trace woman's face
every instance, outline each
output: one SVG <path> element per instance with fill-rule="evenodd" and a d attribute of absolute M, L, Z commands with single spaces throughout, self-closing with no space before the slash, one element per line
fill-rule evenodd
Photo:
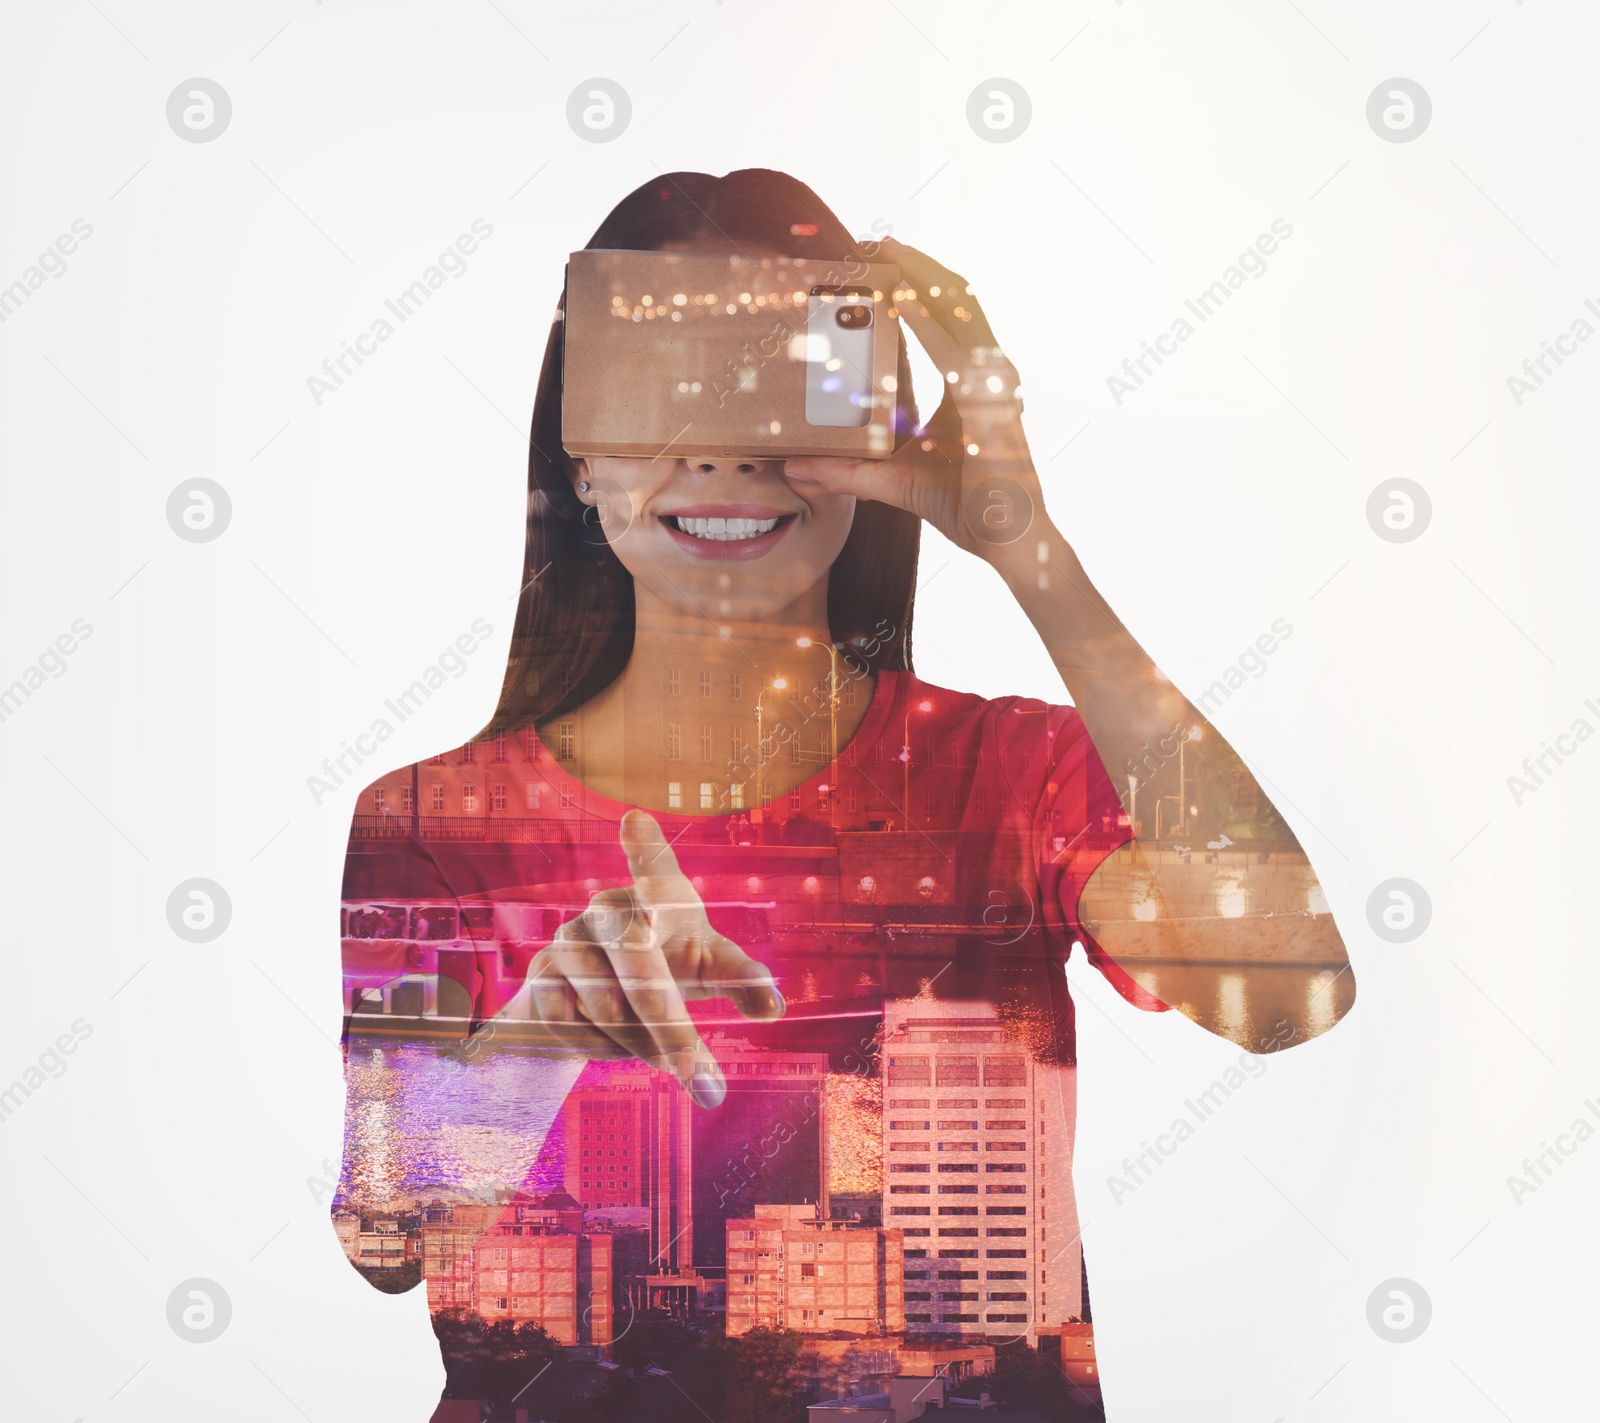
<path fill-rule="evenodd" d="M 830 493 L 817 483 L 786 478 L 783 459 L 697 457 L 682 459 L 607 456 L 570 460 L 572 482 L 591 485 L 577 496 L 598 512 L 590 516 L 639 587 L 678 612 L 746 622 L 772 617 L 825 584 L 827 574 L 844 545 L 854 517 L 856 496 Z M 734 242 L 714 231 L 668 249 L 771 257 L 787 255 L 779 249 Z"/>
<path fill-rule="evenodd" d="M 595 457 L 573 461 L 574 479 L 591 485 L 578 496 L 598 512 L 591 517 L 637 585 L 676 611 L 744 622 L 773 617 L 821 585 L 844 545 L 854 518 L 856 496 L 830 493 L 816 482 L 786 479 L 782 459 Z"/>

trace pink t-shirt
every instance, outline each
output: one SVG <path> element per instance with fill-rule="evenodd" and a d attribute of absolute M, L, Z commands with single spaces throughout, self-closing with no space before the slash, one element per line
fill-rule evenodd
<path fill-rule="evenodd" d="M 519 1045 L 516 1022 L 496 1026 L 486 1053 L 520 1055 L 522 1083 L 550 1082 L 558 1110 L 527 1126 L 528 1165 L 517 1198 L 587 1211 L 587 1228 L 642 1232 L 649 1263 L 726 1307 L 729 1326 L 772 1308 L 740 1268 L 743 1230 L 757 1207 L 817 1205 L 894 1237 L 901 1261 L 879 1327 L 891 1333 L 1012 1337 L 1088 1315 L 1071 1180 L 1075 1043 L 1064 965 L 1074 943 L 1132 1005 L 1164 1008 L 1096 945 L 1076 916 L 1079 894 L 1098 865 L 1131 837 L 1118 797 L 1075 709 L 1022 698 L 987 699 L 930 685 L 906 673 L 879 673 L 867 714 L 838 759 L 766 809 L 654 813 L 718 929 L 772 969 L 789 1007 L 776 1024 L 748 1024 L 725 1001 L 689 1005 L 730 1086 L 718 1109 L 692 1108 L 676 1083 L 637 1067 L 595 1062 L 582 1069 Z M 596 890 L 630 884 L 617 828 L 627 807 L 578 785 L 529 731 L 388 776 L 362 793 L 346 865 L 343 939 L 351 1097 L 341 1204 L 357 1209 L 379 1179 L 392 1199 L 482 1192 L 462 1130 L 517 1132 L 515 1098 L 464 1109 L 483 1055 L 441 1085 L 428 1054 L 449 1052 L 436 1015 L 447 1010 L 489 1020 L 517 994 L 530 959 Z M 514 1295 L 462 1284 L 435 1309 L 473 1298 L 480 1312 L 518 1318 Z M 404 1100 L 381 1142 L 361 1115 L 380 1091 Z M 685 806 L 699 803 L 701 768 L 685 744 L 677 793 Z M 970 1279 L 946 1291 L 935 1278 L 944 1264 Z M 832 1329 L 823 1313 L 787 1321 L 788 1327 Z M 406 792 L 419 796 L 421 837 L 413 835 Z"/>

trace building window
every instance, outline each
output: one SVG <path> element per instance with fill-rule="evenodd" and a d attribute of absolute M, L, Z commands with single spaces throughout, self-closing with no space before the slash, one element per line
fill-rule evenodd
<path fill-rule="evenodd" d="M 682 758 L 682 731 L 681 724 L 675 723 L 669 723 L 667 730 L 666 743 L 666 755 L 669 760 L 678 760 Z"/>
<path fill-rule="evenodd" d="M 986 811 L 986 788 L 982 785 L 976 785 L 973 790 L 974 810 L 980 814 Z"/>
<path fill-rule="evenodd" d="M 471 765 L 476 764 L 476 744 L 468 743 L 462 746 L 460 753 L 460 760 L 462 765 Z"/>
<path fill-rule="evenodd" d="M 495 764 L 504 764 L 508 761 L 507 740 L 506 734 L 502 733 L 493 738 L 491 745 L 491 762 Z"/>
<path fill-rule="evenodd" d="M 889 1061 L 889 1081 L 891 1085 L 916 1086 L 926 1086 L 930 1084 L 930 1059 L 925 1056 L 890 1056 Z"/>
<path fill-rule="evenodd" d="M 699 805 L 701 810 L 709 810 L 714 809 L 714 785 L 710 782 L 700 782 L 699 787 Z"/>
<path fill-rule="evenodd" d="M 495 784 L 490 789 L 490 810 L 504 813 L 507 809 L 507 787 L 503 784 Z"/>
<path fill-rule="evenodd" d="M 385 787 L 376 785 L 373 789 L 373 805 L 376 813 L 384 813 L 386 809 L 385 800 Z"/>
<path fill-rule="evenodd" d="M 428 764 L 434 766 L 442 766 L 447 764 L 446 756 L 441 753 L 430 758 Z"/>
<path fill-rule="evenodd" d="M 537 811 L 542 808 L 542 799 L 543 783 L 535 781 L 528 781 L 525 785 L 526 808 Z"/>
<path fill-rule="evenodd" d="M 699 760 L 708 761 L 711 757 L 712 729 L 709 723 L 702 723 L 699 732 Z"/>
<path fill-rule="evenodd" d="M 789 798 L 789 807 L 792 812 L 799 812 L 801 809 L 801 793 L 798 788 L 791 791 Z"/>
<path fill-rule="evenodd" d="M 1025 1085 L 1027 1073 L 1026 1059 L 1019 1057 L 992 1057 L 985 1058 L 984 1069 L 984 1085 L 1015 1086 Z"/>
<path fill-rule="evenodd" d="M 712 676 L 710 671 L 700 671 L 699 676 L 699 696 L 704 697 L 710 697 L 712 688 Z"/>
<path fill-rule="evenodd" d="M 464 813 L 469 814 L 476 813 L 478 806 L 477 787 L 469 784 L 462 787 L 462 808 Z"/>
<path fill-rule="evenodd" d="M 445 787 L 441 784 L 433 784 L 431 788 L 431 810 L 435 813 L 442 813 L 445 809 Z"/>
<path fill-rule="evenodd" d="M 571 810 L 574 805 L 574 798 L 573 785 L 570 781 L 561 785 L 560 798 L 561 810 Z"/>
<path fill-rule="evenodd" d="M 667 788 L 667 803 L 669 809 L 679 809 L 682 805 L 682 783 L 678 781 L 669 781 Z"/>
<path fill-rule="evenodd" d="M 789 739 L 787 744 L 788 758 L 790 764 L 799 764 L 801 757 L 800 741 L 798 735 L 792 735 Z"/>
<path fill-rule="evenodd" d="M 937 1059 L 937 1086 L 978 1085 L 978 1058 L 974 1056 L 950 1056 L 940 1055 Z"/>
<path fill-rule="evenodd" d="M 738 672 L 729 673 L 729 697 L 733 700 L 741 700 L 742 692 L 742 675 Z"/>
<path fill-rule="evenodd" d="M 681 691 L 681 676 L 679 668 L 670 668 L 667 673 L 666 692 L 670 695 L 679 695 Z"/>
<path fill-rule="evenodd" d="M 415 793 L 410 784 L 402 787 L 401 795 L 402 799 L 402 812 L 408 814 L 415 813 Z"/>
<path fill-rule="evenodd" d="M 845 806 L 846 812 L 852 814 L 856 812 L 857 808 L 857 792 L 855 786 L 848 786 L 845 791 Z"/>
<path fill-rule="evenodd" d="M 843 706 L 854 708 L 857 704 L 857 686 L 854 679 L 848 679 L 843 689 L 841 699 Z"/>
<path fill-rule="evenodd" d="M 744 784 L 733 784 L 730 788 L 731 805 L 733 809 L 741 811 L 744 807 Z"/>
<path fill-rule="evenodd" d="M 559 759 L 566 761 L 573 759 L 574 753 L 575 727 L 572 721 L 562 721 L 559 726 Z"/>

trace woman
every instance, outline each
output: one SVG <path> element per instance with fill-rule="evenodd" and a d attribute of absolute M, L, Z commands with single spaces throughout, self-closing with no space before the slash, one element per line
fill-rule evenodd
<path fill-rule="evenodd" d="M 743 1383 L 752 1331 L 781 1327 L 800 1337 L 795 1386 L 824 1398 L 934 1367 L 938 1350 L 976 1343 L 1045 1351 L 1068 1378 L 1060 1407 L 1095 1417 L 1098 1394 L 1070 1168 L 1075 1050 L 1063 962 L 1075 946 L 1138 1008 L 1173 1008 L 1256 1054 L 1291 1045 L 1333 1024 L 1354 998 L 1345 953 L 1303 853 L 1241 762 L 1114 616 L 1048 514 L 1021 427 L 1018 383 L 966 281 L 898 242 L 858 243 L 805 184 L 752 169 L 723 176 L 675 173 L 630 193 L 602 223 L 589 247 L 895 263 L 903 276 L 893 301 L 946 378 L 943 404 L 918 426 L 902 345 L 892 458 L 569 457 L 562 448 L 562 326 L 553 326 L 533 412 L 527 561 L 500 707 L 474 743 L 370 785 L 359 801 L 344 890 L 353 924 L 366 903 L 413 906 L 406 936 L 345 941 L 349 1110 L 339 1214 L 354 1261 L 381 1257 L 380 1232 L 414 1234 L 446 1358 L 448 1398 L 491 1397 L 548 1419 L 674 1404 L 657 1377 L 587 1376 L 570 1358 L 535 1384 L 527 1329 L 699 1379 L 696 1408 L 713 1416 Z M 1041 635 L 1073 706 L 954 693 L 911 673 L 912 602 L 922 522 L 994 567 Z M 670 1345 L 650 1321 L 680 1320 Z"/>

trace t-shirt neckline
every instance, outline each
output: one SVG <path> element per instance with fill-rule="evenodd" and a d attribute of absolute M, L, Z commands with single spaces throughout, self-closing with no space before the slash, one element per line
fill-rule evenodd
<path fill-rule="evenodd" d="M 900 677 L 912 675 L 897 671 L 878 670 L 875 674 L 873 697 L 866 714 L 850 739 L 838 748 L 833 760 L 811 777 L 761 805 L 752 804 L 722 812 L 692 814 L 682 810 L 655 810 L 620 801 L 592 789 L 576 778 L 572 778 L 580 797 L 580 808 L 583 813 L 619 821 L 628 810 L 641 809 L 659 821 L 666 820 L 708 824 L 725 822 L 738 815 L 773 809 L 783 799 L 797 791 L 806 791 L 826 782 L 836 794 L 838 782 L 837 772 L 845 753 L 853 748 L 869 746 L 881 735 L 898 692 Z M 547 756 L 549 751 L 539 738 Z"/>

